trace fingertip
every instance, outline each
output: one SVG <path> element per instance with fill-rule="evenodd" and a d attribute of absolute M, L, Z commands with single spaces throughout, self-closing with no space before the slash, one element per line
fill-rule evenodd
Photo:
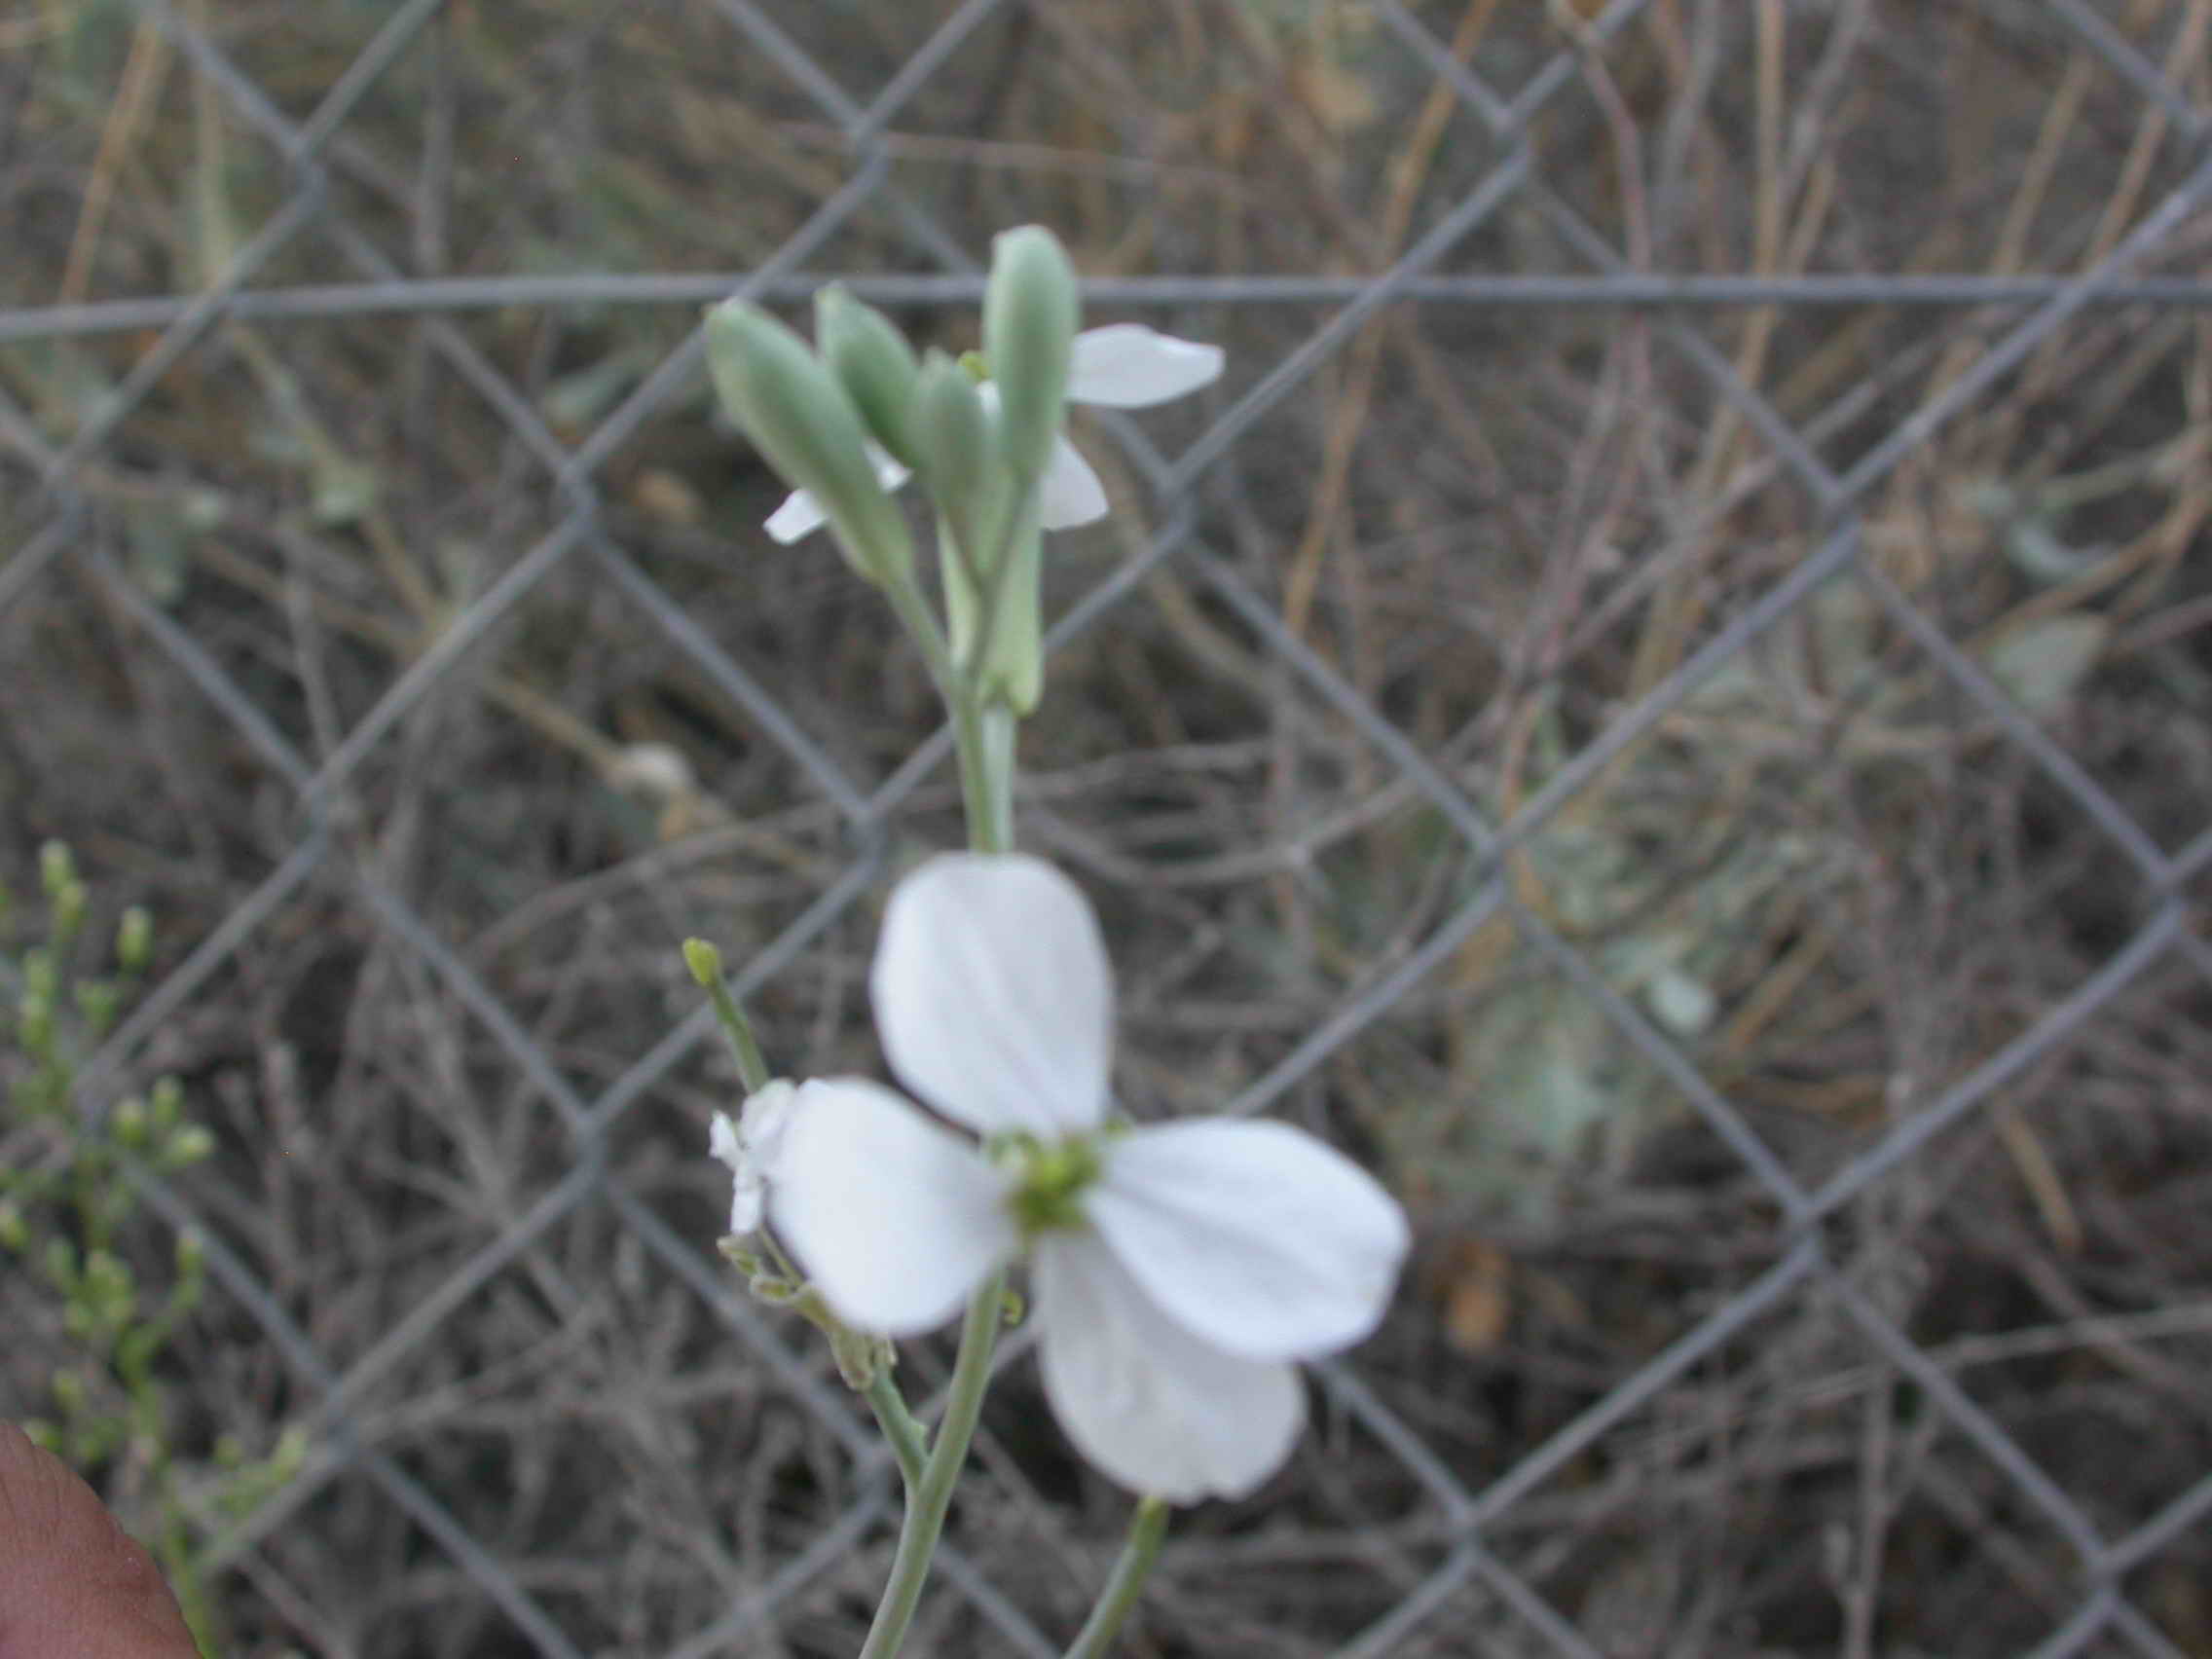
<path fill-rule="evenodd" d="M 87 1483 L 12 1422 L 0 1421 L 0 1659 L 42 1659 L 65 1653 L 75 1659 L 198 1659 L 198 1650 L 171 1592 L 149 1553 L 127 1533 Z"/>

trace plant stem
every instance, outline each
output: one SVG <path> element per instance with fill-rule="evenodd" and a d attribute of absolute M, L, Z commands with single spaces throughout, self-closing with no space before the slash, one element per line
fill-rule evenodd
<path fill-rule="evenodd" d="M 912 1621 L 979 1417 L 1005 1309 L 1006 1269 L 990 1273 L 969 1302 L 944 1415 L 917 1476 L 909 1475 L 906 1506 L 893 1567 L 859 1659 L 894 1659 Z M 928 624 L 927 634 L 907 619 L 936 670 L 941 660 L 949 670 L 939 681 L 953 718 L 971 849 L 1001 854 L 1013 850 L 1013 790 L 1016 721 L 1011 710 L 987 706 L 942 653 L 942 642 L 918 594 L 910 586 L 903 589 L 906 602 Z M 868 1391 L 903 1471 L 907 1466 L 894 1419 Z M 913 1423 L 902 1401 L 897 1414 Z"/>
<path fill-rule="evenodd" d="M 990 1274 L 969 1305 L 944 1416 L 927 1461 L 907 1506 L 889 1581 L 859 1659 L 894 1659 L 912 1620 L 979 1416 L 990 1374 L 990 1362 L 1004 1315 L 1004 1269 Z"/>
<path fill-rule="evenodd" d="M 1102 1659 L 1138 1599 L 1163 1541 L 1170 1509 L 1164 1499 L 1146 1495 L 1137 1505 L 1123 1553 L 1091 1614 L 1066 1654 L 1066 1659 Z"/>
<path fill-rule="evenodd" d="M 864 1392 L 895 1456 L 910 1503 L 923 1474 L 928 1455 L 926 1431 L 913 1416 L 888 1372 L 879 1373 Z"/>
<path fill-rule="evenodd" d="M 985 800 L 989 814 L 988 831 L 991 850 L 1012 852 L 1014 842 L 1013 793 L 1019 717 L 1006 704 L 994 700 L 981 710 L 979 718 Z M 977 839 L 972 832 L 972 843 Z"/>
<path fill-rule="evenodd" d="M 719 1023 L 730 1046 L 744 1086 L 750 1095 L 767 1088 L 771 1074 L 750 1024 L 729 989 L 721 974 L 717 970 L 706 987 Z"/>
<path fill-rule="evenodd" d="M 879 1372 L 864 1392 L 895 1456 L 910 1496 L 920 1476 L 927 1453 L 927 1436 L 888 1371 Z M 704 981 L 720 1024 L 734 1051 L 744 1086 L 749 1093 L 758 1092 L 770 1083 L 770 1072 L 753 1030 L 719 969 Z M 778 1272 L 795 1285 L 805 1281 L 772 1234 L 764 1231 L 757 1236 Z"/>
<path fill-rule="evenodd" d="M 935 684 L 949 707 L 957 707 L 961 683 L 958 667 L 954 662 L 944 635 L 911 574 L 885 583 L 884 591 L 894 611 L 914 641 Z"/>
<path fill-rule="evenodd" d="M 1011 780 L 995 774 L 984 728 L 988 715 L 962 686 L 950 698 L 955 726 L 956 746 L 971 850 L 981 852 L 1011 851 Z M 1003 795 L 1009 802 L 1007 832 L 1002 835 L 999 802 Z"/>

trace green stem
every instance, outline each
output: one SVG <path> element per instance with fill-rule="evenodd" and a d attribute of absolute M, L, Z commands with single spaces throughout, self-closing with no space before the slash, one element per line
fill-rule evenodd
<path fill-rule="evenodd" d="M 1005 1320 L 1006 1270 L 1002 1267 L 987 1277 L 969 1302 L 944 1415 L 917 1476 L 909 1473 L 906 1507 L 893 1567 L 859 1659 L 895 1659 L 914 1616 L 980 1414 L 998 1336 Z M 953 719 L 972 850 L 997 854 L 1012 850 L 1015 719 L 1010 710 L 983 707 L 973 686 L 963 682 L 919 594 L 909 585 L 890 589 L 936 673 Z M 877 1411 L 904 1472 L 908 1464 L 892 1419 L 880 1405 Z M 871 1406 L 877 1406 L 876 1388 L 867 1391 Z M 897 1412 L 911 1423 L 902 1401 Z"/>
<path fill-rule="evenodd" d="M 1014 844 L 1013 793 L 1019 717 L 1004 703 L 994 700 L 980 711 L 978 739 L 981 755 L 984 802 L 987 813 L 988 850 L 1011 852 Z M 983 850 L 985 837 L 972 832 L 972 843 Z"/>
<path fill-rule="evenodd" d="M 894 1659 L 912 1620 L 979 1416 L 990 1374 L 990 1362 L 1004 1315 L 1005 1271 L 992 1272 L 968 1306 L 945 1413 L 930 1455 L 908 1502 L 891 1573 L 859 1659 Z"/>
<path fill-rule="evenodd" d="M 950 699 L 955 727 L 956 747 L 971 849 L 979 852 L 1011 851 L 1011 781 L 994 769 L 985 730 L 987 712 L 977 707 L 975 699 L 962 687 Z M 998 805 L 1003 796 L 1010 804 L 1003 815 Z M 1006 834 L 999 832 L 1002 821 L 1007 825 Z"/>
<path fill-rule="evenodd" d="M 926 1454 L 926 1435 L 888 1371 L 878 1373 L 864 1392 L 893 1451 L 909 1494 L 919 1478 Z M 700 975 L 720 1024 L 733 1050 L 744 1086 L 750 1094 L 766 1088 L 772 1077 L 750 1023 L 728 988 L 717 959 L 712 973 Z M 793 1284 L 804 1284 L 804 1279 L 772 1234 L 763 1231 L 758 1237 L 777 1271 Z M 826 1306 L 821 1314 L 830 1318 Z"/>
<path fill-rule="evenodd" d="M 1014 496 L 1007 502 L 1007 514 L 998 529 L 987 587 L 977 587 L 978 612 L 977 631 L 966 662 L 953 665 L 971 695 L 982 696 L 984 672 L 1005 605 L 1010 558 L 1015 536 L 1024 531 L 1023 519 L 1032 509 L 1041 485 L 1037 479 L 1026 479 L 1017 484 Z"/>
<path fill-rule="evenodd" d="M 910 573 L 886 583 L 884 589 L 893 609 L 913 640 L 938 689 L 949 707 L 957 704 L 961 682 L 945 636 Z"/>
<path fill-rule="evenodd" d="M 1137 1506 L 1122 1555 L 1091 1614 L 1066 1654 L 1066 1659 L 1102 1659 L 1136 1603 L 1162 1545 L 1170 1508 L 1164 1499 L 1146 1495 Z"/>
<path fill-rule="evenodd" d="M 923 1475 L 928 1455 L 927 1433 L 912 1414 L 888 1372 L 879 1373 L 864 1392 L 895 1456 L 910 1502 Z"/>
<path fill-rule="evenodd" d="M 728 988 L 719 968 L 704 983 L 719 1020 L 730 1045 L 746 1090 L 753 1094 L 767 1087 L 771 1074 L 750 1024 Z"/>

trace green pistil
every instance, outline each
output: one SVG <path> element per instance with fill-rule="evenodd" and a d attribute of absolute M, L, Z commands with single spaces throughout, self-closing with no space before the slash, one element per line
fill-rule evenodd
<path fill-rule="evenodd" d="M 979 385 L 988 381 L 990 377 L 986 358 L 979 350 L 970 350 L 962 353 L 957 360 L 958 366 L 966 372 L 974 383 Z"/>
<path fill-rule="evenodd" d="M 1013 1216 L 1023 1236 L 1033 1237 L 1046 1232 L 1071 1230 L 1085 1225 L 1081 1197 L 1100 1176 L 1102 1164 L 1097 1146 L 1089 1138 L 1078 1138 L 1048 1145 L 1020 1146 L 1016 1156 L 1017 1181 L 1008 1198 Z"/>

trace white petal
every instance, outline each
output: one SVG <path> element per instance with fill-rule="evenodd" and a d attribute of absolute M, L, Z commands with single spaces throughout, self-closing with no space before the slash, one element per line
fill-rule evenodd
<path fill-rule="evenodd" d="M 743 1154 L 734 1124 L 726 1113 L 718 1112 L 713 1115 L 710 1127 L 710 1156 L 723 1162 L 734 1172 L 739 1168 Z"/>
<path fill-rule="evenodd" d="M 809 492 L 801 490 L 792 494 L 766 521 L 764 527 L 773 539 L 788 546 L 827 524 L 827 515 Z M 910 470 L 871 441 L 866 444 L 866 452 L 875 468 L 879 484 L 887 491 L 897 490 L 911 477 Z"/>
<path fill-rule="evenodd" d="M 1064 437 L 1056 440 L 1039 486 L 1040 528 L 1054 531 L 1093 522 L 1106 516 L 1110 507 L 1100 479 L 1077 450 Z"/>
<path fill-rule="evenodd" d="M 1138 1283 L 1165 1312 L 1208 1342 L 1253 1360 L 1276 1360 L 1319 1355 L 1362 1340 L 1380 1321 L 1410 1241 L 1404 1212 L 1382 1188 L 1356 1164 L 1307 1132 L 1279 1123 L 1208 1118 L 1140 1128 L 1110 1147 L 1102 1179 L 1086 1198 L 1086 1212 Z"/>
<path fill-rule="evenodd" d="M 1181 340 L 1140 324 L 1117 324 L 1083 332 L 1073 342 L 1068 396 L 1071 401 L 1119 408 L 1145 407 L 1185 395 L 1216 380 L 1223 369 L 1224 353 L 1220 347 Z"/>
<path fill-rule="evenodd" d="M 784 1141 L 794 1116 L 797 1088 L 787 1079 L 773 1079 L 744 1101 L 737 1138 L 744 1156 L 764 1178 L 774 1179 Z"/>
<path fill-rule="evenodd" d="M 1101 1241 L 1089 1235 L 1058 1233 L 1042 1237 L 1034 1255 L 1033 1281 L 1045 1388 L 1058 1421 L 1084 1456 L 1130 1491 L 1188 1504 L 1210 1495 L 1237 1498 L 1249 1494 L 1284 1462 L 1303 1425 L 1306 1396 L 1292 1366 L 1235 1357 L 1199 1341 L 1155 1307 Z"/>
<path fill-rule="evenodd" d="M 970 1145 L 928 1120 L 899 1095 L 866 1080 L 843 1079 L 804 1084 L 798 1093 L 769 1196 L 775 1228 L 835 1312 L 857 1327 L 899 1337 L 928 1330 L 948 1320 L 982 1275 L 1014 1252 L 1017 1240 L 1003 1202 L 1004 1181 Z"/>
<path fill-rule="evenodd" d="M 764 527 L 774 540 L 787 545 L 793 543 L 827 523 L 827 517 L 810 493 L 802 490 L 792 494 L 766 521 Z"/>
<path fill-rule="evenodd" d="M 758 1231 L 764 1218 L 767 1185 L 755 1173 L 749 1170 L 738 1173 L 733 1184 L 731 1210 L 728 1231 L 731 1235 L 746 1235 Z"/>
<path fill-rule="evenodd" d="M 872 972 L 871 990 L 879 1036 L 893 1068 L 907 1087 L 945 1115 L 985 1134 L 1019 1129 L 1053 1138 L 1096 1126 L 1107 1106 L 1113 998 L 1111 973 L 1095 915 L 1074 883 L 1049 864 L 1019 855 L 945 854 L 929 860 L 903 880 L 889 901 Z"/>

